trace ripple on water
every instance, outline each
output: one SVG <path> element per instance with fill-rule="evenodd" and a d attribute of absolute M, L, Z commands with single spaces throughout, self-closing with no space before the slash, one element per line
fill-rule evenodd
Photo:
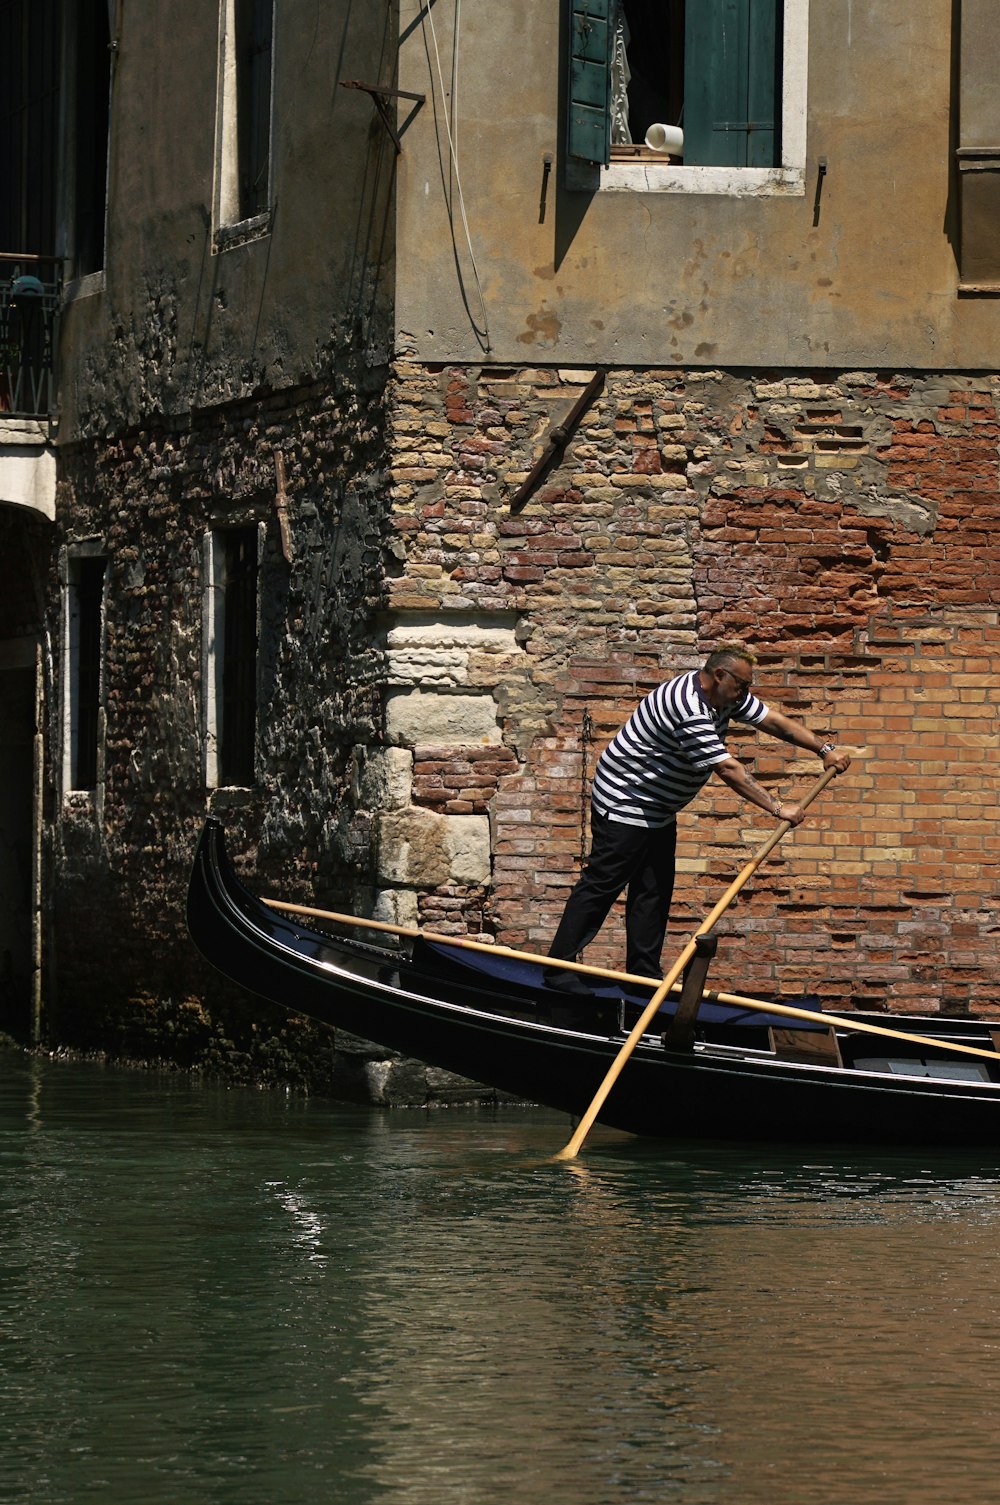
<path fill-rule="evenodd" d="M 7 1064 L 0 1085 L 0 1392 L 6 1437 L 0 1455 L 0 1499 L 40 1505 L 101 1496 L 102 1501 L 377 1502 L 381 1505 L 468 1505 L 505 1496 L 524 1504 L 664 1501 L 937 1501 L 953 1495 L 956 1474 L 967 1498 L 992 1498 L 1000 1307 L 997 1262 L 1000 1172 L 989 1159 L 644 1142 L 598 1128 L 577 1162 L 552 1162 L 570 1127 L 559 1115 L 531 1110 L 386 1114 L 84 1067 Z"/>

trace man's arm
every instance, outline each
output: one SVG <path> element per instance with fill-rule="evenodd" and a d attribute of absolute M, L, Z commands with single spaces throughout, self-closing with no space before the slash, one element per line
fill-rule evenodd
<path fill-rule="evenodd" d="M 780 820 L 787 821 L 794 826 L 801 822 L 805 813 L 801 806 L 792 802 L 783 802 L 763 788 L 749 773 L 743 764 L 730 756 L 723 761 L 715 764 L 713 770 L 734 792 Z"/>
<path fill-rule="evenodd" d="M 832 740 L 825 740 L 790 718 L 770 708 L 759 724 L 759 728 L 775 738 L 792 744 L 821 757 L 824 769 L 834 768 L 838 774 L 846 771 L 850 764 L 850 757 L 844 750 L 837 747 Z"/>

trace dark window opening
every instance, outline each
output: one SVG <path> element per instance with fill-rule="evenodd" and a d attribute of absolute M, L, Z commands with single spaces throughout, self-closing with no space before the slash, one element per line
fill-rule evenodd
<path fill-rule="evenodd" d="M 239 218 L 243 220 L 266 212 L 269 200 L 269 163 L 270 149 L 273 0 L 235 0 L 235 26 L 239 203 Z"/>
<path fill-rule="evenodd" d="M 606 165 L 613 158 L 639 157 L 702 166 L 771 167 L 781 163 L 782 36 L 783 0 L 569 0 L 568 155 Z"/>
<path fill-rule="evenodd" d="M 111 42 L 107 0 L 76 0 L 75 134 L 74 143 L 75 165 L 74 267 L 77 276 L 100 270 L 104 266 L 107 171 L 110 107 Z"/>
<path fill-rule="evenodd" d="M 0 251 L 52 257 L 56 251 L 56 183 L 57 179 L 60 57 L 58 0 L 0 0 Z"/>
<path fill-rule="evenodd" d="M 626 52 L 630 76 L 627 88 L 627 120 L 632 143 L 643 144 L 649 127 L 656 123 L 683 127 L 685 0 L 625 0 L 623 7 L 626 29 Z"/>
<path fill-rule="evenodd" d="M 223 547 L 223 636 L 219 773 L 221 784 L 246 787 L 255 784 L 255 755 L 257 708 L 258 610 L 257 528 L 253 526 L 224 532 L 221 536 Z"/>
<path fill-rule="evenodd" d="M 75 682 L 73 700 L 75 711 L 71 784 L 74 789 L 94 789 L 98 780 L 99 717 L 101 693 L 105 560 L 100 558 L 81 558 L 73 562 L 73 587 L 75 591 Z"/>

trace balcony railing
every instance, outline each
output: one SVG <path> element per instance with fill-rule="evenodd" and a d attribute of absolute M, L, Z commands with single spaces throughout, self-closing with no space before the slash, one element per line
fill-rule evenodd
<path fill-rule="evenodd" d="M 55 411 L 55 360 L 57 348 L 62 269 L 62 258 L 0 252 L 0 417 L 48 417 Z"/>

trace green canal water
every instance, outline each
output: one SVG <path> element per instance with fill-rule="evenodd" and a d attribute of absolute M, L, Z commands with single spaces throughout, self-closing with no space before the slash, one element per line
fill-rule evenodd
<path fill-rule="evenodd" d="M 638 1141 L 598 1128 L 575 1163 L 548 1160 L 571 1132 L 566 1118 L 541 1110 L 373 1111 L 86 1066 L 0 1056 L 0 1502 L 4 1505 L 146 1502 L 252 1505 L 493 1505 L 638 1505 L 642 1502 L 906 1502 L 1000 1499 L 1000 1153 L 963 1157 Z"/>

